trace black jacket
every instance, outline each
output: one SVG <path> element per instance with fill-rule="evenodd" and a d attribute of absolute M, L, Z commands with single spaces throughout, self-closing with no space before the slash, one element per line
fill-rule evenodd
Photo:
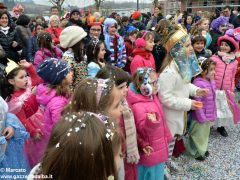
<path fill-rule="evenodd" d="M 217 42 L 218 38 L 223 35 L 224 34 L 222 34 L 219 32 L 212 30 L 209 32 L 212 38 L 212 41 L 209 47 L 207 48 L 209 49 L 213 52 L 211 53 L 214 54 L 218 51 L 218 47 Z"/>
<path fill-rule="evenodd" d="M 16 62 L 18 62 L 20 59 L 20 57 L 17 51 L 21 50 L 21 46 L 19 44 L 17 47 L 13 48 L 12 45 L 13 41 L 19 42 L 17 36 L 16 31 L 14 29 L 10 28 L 8 34 L 6 35 L 2 32 L 0 30 L 0 43 L 4 50 L 6 54 L 7 58 L 8 58 Z"/>

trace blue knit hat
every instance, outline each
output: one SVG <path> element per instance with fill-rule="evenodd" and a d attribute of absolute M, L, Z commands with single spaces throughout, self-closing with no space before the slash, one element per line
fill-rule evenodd
<path fill-rule="evenodd" d="M 65 78 L 67 75 L 71 70 L 70 66 L 68 64 L 65 60 L 53 58 L 51 58 L 44 60 L 37 68 L 37 72 L 40 77 L 46 82 L 52 85 L 56 85 L 61 83 Z"/>
<path fill-rule="evenodd" d="M 103 24 L 104 24 L 104 26 L 103 30 L 104 34 L 108 32 L 107 31 L 108 27 L 114 24 L 117 24 L 117 21 L 115 19 L 111 18 L 106 18 Z"/>

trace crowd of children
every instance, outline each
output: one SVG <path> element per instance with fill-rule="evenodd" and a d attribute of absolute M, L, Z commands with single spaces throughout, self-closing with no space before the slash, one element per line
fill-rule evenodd
<path fill-rule="evenodd" d="M 87 30 L 77 17 L 78 11 L 71 12 L 73 18 L 64 29 L 57 26 L 58 16 L 54 15 L 50 18 L 50 25 L 46 30 L 44 24 L 35 24 L 33 35 L 29 40 L 22 57 L 27 56 L 27 60 L 14 57 L 2 43 L 0 37 L 0 43 L 3 47 L 4 53 L 0 51 L 0 133 L 0 168 L 25 169 L 24 173 L 18 173 L 26 178 L 31 179 L 47 176 L 54 179 L 119 180 L 156 180 L 171 179 L 170 174 L 181 172 L 181 168 L 176 165 L 172 159 L 173 156 L 177 157 L 184 152 L 186 146 L 186 153 L 199 161 L 204 161 L 212 152 L 208 147 L 210 131 L 213 125 L 222 136 L 228 137 L 226 127 L 233 127 L 240 122 L 240 109 L 235 96 L 239 90 L 240 79 L 238 61 L 240 35 L 238 28 L 234 29 L 231 25 L 226 27 L 229 19 L 221 16 L 211 22 L 211 28 L 209 28 L 210 19 L 203 17 L 194 23 L 192 16 L 188 15 L 183 22 L 185 26 L 177 25 L 165 19 L 160 20 L 159 7 L 155 7 L 155 12 L 148 24 L 149 30 L 139 30 L 138 26 L 144 27 L 141 12 L 137 11 L 132 14 L 133 23 L 129 24 L 129 18 L 124 18 L 124 26 L 121 32 L 123 37 L 118 32 L 119 21 L 111 17 L 104 19 L 99 13 L 89 16 Z M 6 29 L 9 30 L 10 17 L 4 10 L 0 15 L 0 33 Z M 18 42 L 12 39 L 12 49 L 18 48 Z M 9 23 L 1 22 L 2 18 L 8 19 Z M 8 175 L 12 173 L 0 171 L 0 174 Z"/>

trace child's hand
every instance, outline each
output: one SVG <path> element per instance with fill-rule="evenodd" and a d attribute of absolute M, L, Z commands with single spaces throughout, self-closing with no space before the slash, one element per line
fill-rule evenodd
<path fill-rule="evenodd" d="M 194 110 L 195 110 L 202 107 L 202 103 L 198 101 L 192 100 L 191 109 Z"/>
<path fill-rule="evenodd" d="M 147 119 L 153 122 L 157 120 L 156 118 L 156 114 L 153 112 L 151 113 L 147 113 Z"/>
<path fill-rule="evenodd" d="M 2 133 L 3 137 L 4 135 L 7 140 L 9 140 L 14 134 L 14 129 L 12 127 L 8 127 L 4 129 Z"/>
<path fill-rule="evenodd" d="M 145 146 L 147 147 L 143 148 L 143 152 L 148 156 L 152 153 L 150 152 L 153 152 L 153 148 L 150 146 Z"/>
<path fill-rule="evenodd" d="M 34 137 L 35 140 L 40 140 L 42 136 L 43 135 L 39 132 L 35 134 Z"/>
<path fill-rule="evenodd" d="M 20 60 L 20 62 L 18 64 L 23 67 L 26 68 L 30 67 L 31 63 L 27 62 L 24 58 L 24 60 Z"/>
<path fill-rule="evenodd" d="M 12 47 L 14 48 L 18 46 L 18 43 L 15 41 L 12 42 Z"/>
<path fill-rule="evenodd" d="M 207 96 L 209 92 L 209 90 L 207 89 L 198 89 L 196 93 L 197 96 Z"/>

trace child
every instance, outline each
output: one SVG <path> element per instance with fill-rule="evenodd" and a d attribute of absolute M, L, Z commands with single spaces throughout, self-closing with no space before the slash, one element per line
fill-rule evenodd
<path fill-rule="evenodd" d="M 204 59 L 199 61 L 202 69 L 203 70 L 201 74 L 194 79 L 193 84 L 201 88 L 206 88 L 210 91 L 206 97 L 199 97 L 193 98 L 197 101 L 202 102 L 202 107 L 197 109 L 197 110 L 192 111 L 193 121 L 191 122 L 189 136 L 186 145 L 188 152 L 197 160 L 201 161 L 205 160 L 206 157 L 209 156 L 208 147 L 208 142 L 210 130 L 212 123 L 216 119 L 217 115 L 216 110 L 216 95 L 215 93 L 216 89 L 216 85 L 214 80 L 215 70 L 216 63 L 210 59 Z"/>
<path fill-rule="evenodd" d="M 136 48 L 135 43 L 138 31 L 139 30 L 134 30 L 130 31 L 127 35 L 124 40 L 125 42 L 126 50 L 127 58 L 127 62 L 124 68 L 125 71 L 130 72 L 130 65 L 133 59 L 133 50 Z"/>
<path fill-rule="evenodd" d="M 42 157 L 44 147 L 43 145 L 46 140 L 45 137 L 45 130 L 43 126 L 43 113 L 38 104 L 35 96 L 32 91 L 32 90 L 41 80 L 35 71 L 34 66 L 25 60 L 21 60 L 18 67 L 17 64 L 10 60 L 6 68 L 5 69 L 7 74 L 6 79 L 7 85 L 4 87 L 8 89 L 7 101 L 9 108 L 9 112 L 15 114 L 19 119 L 25 127 L 28 132 L 30 133 L 30 137 L 26 143 L 25 148 L 29 162 L 31 167 L 37 164 Z M 29 77 L 27 76 L 27 72 L 31 76 Z"/>
<path fill-rule="evenodd" d="M 168 158 L 168 143 L 172 140 L 171 134 L 168 128 L 166 123 L 165 118 L 161 104 L 156 94 L 158 93 L 158 88 L 157 75 L 152 68 L 139 68 L 134 75 L 133 81 L 130 85 L 127 98 L 129 104 L 131 105 L 135 120 L 138 137 L 137 136 L 140 155 L 140 160 L 138 166 L 138 180 L 150 179 L 149 177 L 154 180 L 164 180 L 164 163 Z"/>
<path fill-rule="evenodd" d="M 0 130 L 1 134 L 0 139 L 0 168 L 4 168 L 17 169 L 22 169 L 25 171 L 21 172 L 14 172 L 2 171 L 1 170 L 0 175 L 28 175 L 30 168 L 29 170 L 29 166 L 25 153 L 24 148 L 24 144 L 26 140 L 29 136 L 29 134 L 21 123 L 16 116 L 10 113 L 8 113 L 8 108 L 7 103 L 3 100 L 1 96 L 0 97 Z"/>
<path fill-rule="evenodd" d="M 216 123 L 218 132 L 223 136 L 226 137 L 228 136 L 227 132 L 224 127 L 225 126 L 232 127 L 235 120 L 240 121 L 233 116 L 240 111 L 239 108 L 234 109 L 232 103 L 231 105 L 231 100 L 234 95 L 233 93 L 235 89 L 235 75 L 237 70 L 237 66 L 238 62 L 236 60 L 235 54 L 239 48 L 239 42 L 240 38 L 235 35 L 235 30 L 231 29 L 227 31 L 225 35 L 218 38 L 218 44 L 219 50 L 216 54 L 211 57 L 212 60 L 216 62 L 216 73 L 215 78 L 217 89 L 216 93 L 217 107 L 217 119 Z"/>
<path fill-rule="evenodd" d="M 184 127 L 185 123 L 184 116 L 185 111 L 198 108 L 198 102 L 189 98 L 189 96 L 199 96 L 206 95 L 208 90 L 204 89 L 201 89 L 190 83 L 192 78 L 200 73 L 201 69 L 198 64 L 195 54 L 191 45 L 190 37 L 185 30 L 180 26 L 170 25 L 164 29 L 166 35 L 163 38 L 164 45 L 167 51 L 167 56 L 164 61 L 160 70 L 159 83 L 159 93 L 158 95 L 162 102 L 168 126 L 174 139 L 169 145 L 169 159 L 171 158 L 175 142 L 176 136 L 181 137 L 184 132 Z M 182 170 L 172 161 L 168 161 L 167 164 L 168 168 L 172 171 L 178 172 Z"/>
<path fill-rule="evenodd" d="M 123 38 L 118 34 L 117 33 L 117 22 L 115 19 L 111 18 L 106 18 L 104 22 L 104 31 L 103 29 L 104 34 L 106 49 L 110 51 L 111 53 L 109 61 L 112 65 L 122 68 L 124 68 L 127 61 L 126 50 Z"/>
<path fill-rule="evenodd" d="M 88 77 L 95 77 L 95 76 L 99 70 L 105 66 L 105 63 L 104 56 L 106 52 L 104 42 L 100 41 L 96 39 L 96 40 L 91 40 L 87 47 L 87 51 L 88 67 L 87 65 L 88 71 Z"/>
<path fill-rule="evenodd" d="M 75 113 L 67 113 L 53 129 L 44 157 L 41 163 L 32 170 L 28 180 L 33 179 L 32 175 L 39 175 L 52 176 L 49 178 L 58 179 L 70 179 L 75 180 L 79 179 L 84 180 L 110 180 L 117 179 L 117 171 L 119 167 L 119 161 L 121 158 L 120 148 L 121 150 L 120 137 L 116 129 L 112 124 L 110 119 L 103 115 L 90 112 L 77 112 Z M 67 166 L 63 165 L 67 163 Z"/>
<path fill-rule="evenodd" d="M 206 43 L 206 39 L 200 34 L 196 34 L 192 36 L 191 40 L 194 51 L 198 59 L 199 58 L 201 57 L 208 58 L 211 56 L 211 51 L 207 49 L 204 48 Z"/>
<path fill-rule="evenodd" d="M 140 31 L 137 35 L 137 39 L 135 42 L 136 47 L 133 52 L 134 57 L 131 63 L 130 67 L 130 71 L 132 75 L 134 74 L 137 69 L 138 68 L 143 67 L 147 67 L 152 68 L 155 70 L 156 70 L 155 63 L 153 56 L 151 52 L 153 50 L 154 42 L 154 36 L 152 32 L 146 31 Z"/>
<path fill-rule="evenodd" d="M 122 154 L 127 158 L 124 158 L 124 160 L 125 180 L 137 180 L 137 174 L 138 176 L 137 169 L 137 164 L 139 160 L 139 154 L 137 144 L 136 133 L 136 129 L 133 115 L 132 111 L 129 107 L 128 102 L 127 104 L 126 98 L 128 90 L 127 86 L 130 81 L 130 77 L 127 72 L 126 72 L 121 69 L 114 66 L 106 66 L 100 70 L 96 76 L 98 78 L 108 79 L 109 78 L 115 81 L 115 85 L 121 92 L 124 98 L 122 105 L 123 106 L 122 115 L 119 122 L 115 123 L 119 124 L 122 136 L 121 135 L 122 143 Z"/>
<path fill-rule="evenodd" d="M 191 15 L 187 15 L 185 19 L 184 20 L 184 25 L 187 30 L 188 33 L 190 33 L 192 27 L 193 21 L 193 17 Z"/>
<path fill-rule="evenodd" d="M 39 50 L 35 53 L 34 62 L 35 67 L 36 67 L 43 61 L 48 58 L 61 58 L 62 56 L 62 52 L 58 47 L 54 46 L 52 46 L 52 35 L 50 33 L 46 32 L 40 32 L 37 37 L 38 44 Z"/>
<path fill-rule="evenodd" d="M 46 135 L 48 139 L 49 137 L 53 127 L 59 120 L 61 116 L 61 113 L 64 108 L 68 103 L 71 95 L 70 86 L 72 83 L 72 74 L 71 70 L 66 61 L 52 58 L 44 61 L 38 66 L 37 72 L 39 76 L 43 79 L 45 83 L 38 85 L 36 92 L 36 96 L 38 103 L 42 105 L 44 108 L 44 123 L 46 130 Z"/>
<path fill-rule="evenodd" d="M 81 27 L 75 26 L 69 26 L 62 31 L 60 35 L 60 46 L 63 48 L 68 49 L 63 55 L 62 59 L 67 61 L 72 68 L 73 72 L 73 82 L 74 86 L 81 80 L 87 77 L 87 60 L 85 52 L 83 39 L 87 36 L 87 34 Z"/>

